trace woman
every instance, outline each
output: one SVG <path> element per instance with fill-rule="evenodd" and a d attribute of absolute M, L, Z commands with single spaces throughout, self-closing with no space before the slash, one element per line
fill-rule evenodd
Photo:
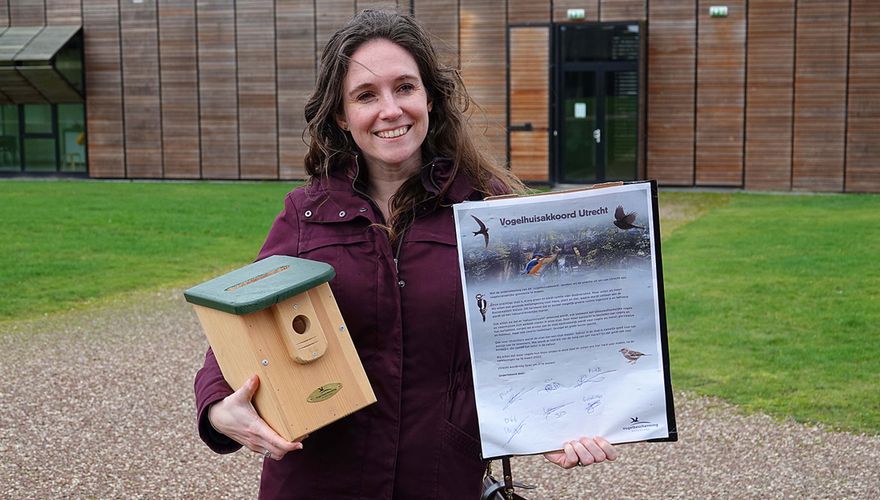
<path fill-rule="evenodd" d="M 481 458 L 451 204 L 523 189 L 521 184 L 506 171 L 485 160 L 470 140 L 463 116 L 469 102 L 456 71 L 441 66 L 425 32 L 410 18 L 390 13 L 366 11 L 358 15 L 332 37 L 322 55 L 317 88 L 304 109 L 312 142 L 305 160 L 310 182 L 290 193 L 259 254 L 260 259 L 278 253 L 332 263 L 338 275 L 330 283 L 379 402 L 313 433 L 305 443 L 284 441 L 260 419 L 249 402 L 259 383 L 256 375 L 235 392 L 224 381 L 211 350 L 195 381 L 200 435 L 215 452 L 232 452 L 242 446 L 273 460 L 264 460 L 260 497 L 309 498 L 478 498 L 485 465 Z M 602 438 L 580 438 L 546 457 L 563 468 L 616 459 L 617 451 Z"/>

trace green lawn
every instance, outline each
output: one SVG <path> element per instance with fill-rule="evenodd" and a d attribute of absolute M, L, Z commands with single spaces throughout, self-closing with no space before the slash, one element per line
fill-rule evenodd
<path fill-rule="evenodd" d="M 677 230 L 663 242 L 665 278 L 673 386 L 723 398 L 750 410 L 757 410 L 852 431 L 880 433 L 880 263 L 880 197 L 868 195 L 783 195 L 735 194 L 725 203 Z"/>
<path fill-rule="evenodd" d="M 880 195 L 782 195 L 662 191 L 660 199 L 664 266 L 673 384 L 676 389 L 721 397 L 743 408 L 859 432 L 880 434 L 880 263 Z M 176 183 L 170 182 L 0 181 L 0 253 L 4 262 L 0 276 L 0 320 L 13 321 L 111 299 L 132 291 L 190 285 L 252 260 L 291 183 Z"/>
<path fill-rule="evenodd" d="M 0 321 L 35 316 L 130 291 L 190 284 L 253 260 L 274 217 L 282 207 L 283 195 L 293 187 L 291 183 L 191 183 L 44 181 L 16 181 L 0 181 L 0 254 L 4 263 L 0 277 Z"/>

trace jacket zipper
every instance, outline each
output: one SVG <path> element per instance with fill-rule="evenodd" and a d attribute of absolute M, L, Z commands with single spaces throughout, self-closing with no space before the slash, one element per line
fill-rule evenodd
<path fill-rule="evenodd" d="M 393 261 L 395 270 L 395 276 L 397 279 L 397 283 L 400 288 L 405 287 L 405 281 L 400 278 L 399 269 L 399 259 L 403 241 L 406 233 L 406 229 L 399 235 L 397 247 L 394 253 Z M 352 190 L 366 199 L 374 206 L 374 210 L 381 214 L 375 201 L 368 195 L 357 188 L 356 183 L 359 176 L 360 165 L 359 164 L 359 157 L 356 152 L 354 156 L 356 168 L 356 172 L 352 184 Z M 433 169 L 433 162 L 432 160 L 431 168 Z M 384 219 L 383 217 L 383 222 L 387 223 Z"/>

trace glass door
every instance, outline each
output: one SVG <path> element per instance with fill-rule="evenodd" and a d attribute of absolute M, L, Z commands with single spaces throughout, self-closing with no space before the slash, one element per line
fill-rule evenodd
<path fill-rule="evenodd" d="M 56 140 L 54 108 L 51 104 L 26 104 L 19 107 L 22 126 L 22 141 L 23 145 L 22 158 L 24 172 L 57 172 L 58 158 Z"/>
<path fill-rule="evenodd" d="M 556 34 L 556 128 L 555 132 L 556 180 L 563 183 L 590 183 L 614 180 L 633 180 L 637 177 L 639 142 L 638 128 L 639 116 L 639 28 L 637 24 L 580 23 L 575 25 L 559 25 Z"/>
<path fill-rule="evenodd" d="M 599 136 L 597 109 L 597 80 L 595 71 L 569 71 L 564 73 L 560 103 L 562 108 L 559 113 L 561 119 L 559 130 L 560 144 L 559 159 L 561 167 L 560 181 L 564 183 L 591 181 L 597 178 L 597 159 L 601 144 Z"/>
<path fill-rule="evenodd" d="M 638 71 L 609 71 L 604 74 L 605 87 L 604 98 L 603 150 L 604 180 L 632 180 L 636 178 L 638 159 Z"/>

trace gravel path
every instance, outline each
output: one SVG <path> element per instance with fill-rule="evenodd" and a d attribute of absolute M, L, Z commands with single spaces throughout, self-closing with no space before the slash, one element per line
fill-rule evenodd
<path fill-rule="evenodd" d="M 43 320 L 0 325 L 0 486 L 1 498 L 255 498 L 261 459 L 244 451 L 224 456 L 214 455 L 197 439 L 193 418 L 192 378 L 207 346 L 195 318 L 177 290 L 135 296 L 115 305 L 51 316 Z M 514 473 L 520 479 L 540 485 L 528 498 L 676 498 L 736 497 L 755 498 L 877 498 L 880 494 L 880 438 L 831 432 L 790 422 L 781 422 L 762 415 L 743 416 L 726 404 L 676 393 L 676 408 L 680 431 L 679 443 L 626 445 L 617 463 L 563 471 L 536 457 L 520 457 L 514 460 Z"/>

